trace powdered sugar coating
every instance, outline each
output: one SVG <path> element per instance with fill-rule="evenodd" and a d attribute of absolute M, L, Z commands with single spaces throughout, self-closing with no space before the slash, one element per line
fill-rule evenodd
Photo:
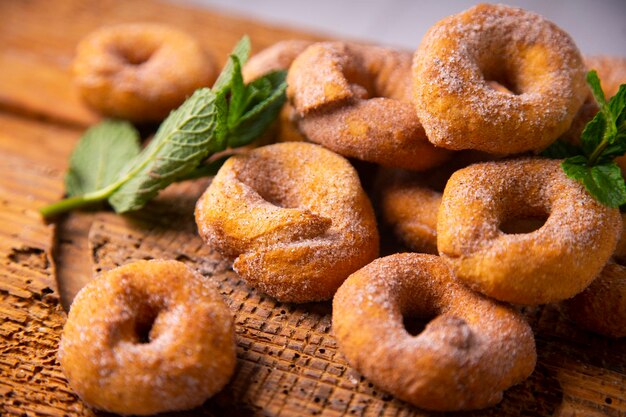
<path fill-rule="evenodd" d="M 74 300 L 63 332 L 58 355 L 63 370 L 74 391 L 88 404 L 99 409 L 121 414 L 147 415 L 162 412 L 194 408 L 221 389 L 228 381 L 235 368 L 235 341 L 233 317 L 218 291 L 208 280 L 192 271 L 182 263 L 174 261 L 139 261 L 109 271 L 91 282 L 80 291 Z M 140 340 L 141 326 L 149 330 L 149 339 L 145 343 Z"/>
<path fill-rule="evenodd" d="M 415 170 L 423 170 L 439 164 L 449 157 L 447 151 L 433 147 L 428 141 L 411 103 L 411 57 L 409 53 L 380 47 L 338 42 L 326 42 L 312 45 L 295 59 L 289 71 L 287 96 L 301 119 L 297 125 L 308 139 L 343 155 L 388 166 L 392 166 Z"/>
<path fill-rule="evenodd" d="M 234 268 L 249 284 L 282 301 L 303 302 L 329 299 L 347 276 L 375 258 L 378 253 L 378 235 L 373 209 L 360 184 L 358 176 L 346 159 L 317 145 L 293 142 L 266 146 L 229 159 L 220 170 L 207 190 L 199 200 L 196 207 L 196 221 L 200 234 L 205 241 L 224 255 L 235 259 Z"/>
<path fill-rule="evenodd" d="M 581 291 L 595 278 L 614 251 L 622 226 L 619 210 L 605 207 L 589 195 L 581 184 L 567 177 L 560 165 L 561 161 L 533 158 L 476 164 L 454 173 L 448 182 L 444 191 L 437 224 L 438 248 L 442 257 L 449 261 L 458 278 L 475 289 L 498 300 L 521 304 L 542 304 L 566 299 Z M 522 217 L 544 217 L 548 218 L 542 227 L 530 233 L 506 234 L 499 229 L 506 220 Z"/>
<path fill-rule="evenodd" d="M 436 145 L 451 149 L 472 149 L 501 154 L 508 154 L 541 150 L 566 131 L 585 98 L 584 65 L 579 52 L 571 38 L 557 26 L 534 13 L 502 5 L 481 4 L 463 12 L 443 19 L 428 31 L 414 57 L 413 70 L 415 108 L 430 141 Z M 495 80 L 506 86 L 514 94 L 489 87 L 489 80 Z"/>
<path fill-rule="evenodd" d="M 475 293 L 456 281 L 447 266 L 439 257 L 413 253 L 404 253 L 378 259 L 351 275 L 337 292 L 333 301 L 333 330 L 341 350 L 352 366 L 377 385 L 404 400 L 425 409 L 446 411 L 484 408 L 498 403 L 502 398 L 502 391 L 526 378 L 534 370 L 536 355 L 532 331 L 521 315 L 512 309 Z M 403 316 L 429 318 L 434 317 L 419 335 L 413 336 L 406 331 L 403 325 Z"/>

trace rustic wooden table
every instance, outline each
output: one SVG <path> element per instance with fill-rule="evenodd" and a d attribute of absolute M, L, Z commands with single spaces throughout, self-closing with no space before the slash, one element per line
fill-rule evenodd
<path fill-rule="evenodd" d="M 66 160 L 82 130 L 99 118 L 82 105 L 72 87 L 69 69 L 76 41 L 98 26 L 121 22 L 156 21 L 169 23 L 195 34 L 222 64 L 230 49 L 245 32 L 251 36 L 256 51 L 284 38 L 315 38 L 314 36 L 208 12 L 150 0 L 115 1 L 79 0 L 0 1 L 0 415 L 84 416 L 94 414 L 71 392 L 56 360 L 57 344 L 66 315 L 64 309 L 81 286 L 99 272 L 136 259 L 169 258 L 184 261 L 218 283 L 237 319 L 238 367 L 230 385 L 199 409 L 177 415 L 366 416 L 416 416 L 439 415 L 418 410 L 380 391 L 350 368 L 337 349 L 331 332 L 330 303 L 299 305 L 281 304 L 245 286 L 230 269 L 230 265 L 204 246 L 196 234 L 192 211 L 195 202 L 209 180 L 201 180 L 171 187 L 141 212 L 121 217 L 108 212 L 85 212 L 68 215 L 54 224 L 44 224 L 36 209 L 62 197 Z M 626 341 L 615 341 L 583 332 L 564 319 L 555 305 L 525 311 L 536 333 L 539 362 L 534 374 L 525 382 L 507 391 L 503 403 L 492 409 L 461 415 L 484 416 L 626 416 Z"/>

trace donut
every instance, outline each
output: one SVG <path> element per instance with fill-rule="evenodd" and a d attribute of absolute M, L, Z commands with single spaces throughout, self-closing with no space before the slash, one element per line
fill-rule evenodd
<path fill-rule="evenodd" d="M 243 66 L 242 72 L 244 80 L 247 83 L 252 81 L 260 77 L 269 72 L 279 70 L 288 70 L 293 60 L 309 46 L 314 42 L 303 40 L 285 40 L 277 43 L 263 50 L 251 57 L 249 61 Z M 294 109 L 289 103 L 285 103 L 279 115 L 277 130 L 275 134 L 277 141 L 281 142 L 298 141 L 305 141 L 304 137 L 297 127 L 297 116 Z"/>
<path fill-rule="evenodd" d="M 252 56 L 243 67 L 242 71 L 244 82 L 248 83 L 270 72 L 280 70 L 288 70 L 295 58 L 314 42 L 312 41 L 293 39 L 278 42 L 267 48 Z"/>
<path fill-rule="evenodd" d="M 528 377 L 535 367 L 536 355 L 533 332 L 521 314 L 509 307 L 475 293 L 456 281 L 446 264 L 437 256 L 412 253 L 403 253 L 380 258 L 351 275 L 339 289 L 333 300 L 332 327 L 340 350 L 352 366 L 379 387 L 401 399 L 424 409 L 442 411 L 480 409 L 494 405 L 502 399 L 504 390 Z M 422 332 L 415 336 L 409 333 L 403 324 L 403 319 L 416 317 L 429 320 Z"/>
<path fill-rule="evenodd" d="M 73 65 L 74 79 L 83 100 L 91 107 L 106 116 L 125 119 L 135 122 L 148 122 L 159 121 L 166 117 L 170 111 L 176 108 L 198 88 L 211 85 L 216 78 L 217 70 L 215 63 L 202 49 L 198 42 L 188 34 L 161 24 L 136 23 L 105 27 L 88 35 L 79 43 Z"/>
<path fill-rule="evenodd" d="M 330 299 L 347 276 L 377 257 L 379 248 L 378 233 L 374 213 L 369 200 L 361 186 L 356 172 L 346 159 L 317 145 L 301 142 L 286 142 L 258 148 L 246 154 L 232 157 L 222 167 L 196 205 L 195 216 L 200 236 L 212 247 L 224 256 L 234 260 L 233 268 L 247 283 L 280 301 L 300 303 Z"/>
<path fill-rule="evenodd" d="M 381 217 L 386 224 L 390 226 L 394 235 L 406 246 L 411 250 L 424 253 L 437 254 L 437 215 L 444 187 L 449 177 L 457 170 L 475 162 L 489 160 L 494 156 L 473 152 L 457 152 L 452 160 L 440 167 L 421 172 L 409 171 L 396 168 L 384 168 L 380 169 L 375 181 L 375 191 Z"/>
<path fill-rule="evenodd" d="M 430 141 L 440 147 L 457 150 L 472 149 L 499 154 L 508 154 L 542 150 L 567 130 L 586 97 L 585 69 L 581 55 L 570 37 L 553 23 L 534 13 L 502 5 L 480 4 L 461 13 L 444 18 L 429 29 L 414 56 L 413 69 L 415 108 Z M 488 81 L 495 81 L 505 86 L 512 94 L 494 89 Z"/>
<path fill-rule="evenodd" d="M 219 292 L 205 279 L 180 262 L 155 260 L 136 262 L 108 271 L 84 287 L 75 298 L 64 327 L 58 353 L 58 357 L 63 371 L 73 389 L 85 403 L 94 408 L 124 415 L 146 415 L 169 411 L 189 409 L 200 405 L 224 386 L 233 373 L 236 362 L 234 324 L 233 317 Z"/>
<path fill-rule="evenodd" d="M 296 58 L 289 69 L 287 95 L 300 119 L 298 123 L 300 130 L 308 140 L 322 145 L 342 155 L 387 166 L 418 170 L 424 170 L 437 165 L 447 159 L 449 152 L 434 147 L 428 141 L 411 103 L 411 54 L 379 47 L 339 42 L 327 42 L 312 45 Z"/>
<path fill-rule="evenodd" d="M 599 276 L 581 293 L 563 303 L 566 316 L 583 328 L 587 330 L 613 338 L 626 337 L 626 267 L 617 263 L 610 261 L 603 269 Z"/>
<path fill-rule="evenodd" d="M 437 232 L 437 243 L 440 254 L 450 264 L 458 278 L 473 289 L 498 300 L 519 304 L 532 305 L 554 302 L 569 298 L 583 290 L 596 277 L 613 253 L 621 232 L 622 222 L 619 210 L 604 206 L 587 193 L 583 185 L 567 177 L 560 165 L 562 161 L 534 158 L 475 164 L 454 173 L 446 185 L 438 215 Z M 508 219 L 537 218 L 546 222 L 538 229 L 527 233 L 504 233 L 501 227 Z"/>

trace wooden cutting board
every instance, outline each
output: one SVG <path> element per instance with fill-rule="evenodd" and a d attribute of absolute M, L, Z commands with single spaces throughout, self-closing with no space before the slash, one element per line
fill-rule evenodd
<path fill-rule="evenodd" d="M 170 23 L 196 35 L 221 64 L 236 41 L 245 33 L 251 36 L 255 51 L 287 38 L 320 39 L 312 35 L 202 10 L 148 0 L 113 1 L 79 0 L 17 0 L 0 2 L 0 415 L 94 416 L 70 390 L 56 360 L 56 350 L 65 317 L 62 301 L 67 305 L 75 293 L 97 273 L 137 259 L 166 258 L 184 261 L 218 284 L 237 320 L 238 365 L 235 376 L 225 389 L 199 409 L 175 415 L 280 416 L 418 416 L 441 415 L 416 409 L 379 390 L 349 367 L 337 348 L 331 332 L 330 302 L 301 305 L 282 304 L 247 287 L 219 256 L 203 245 L 196 234 L 192 211 L 196 199 L 210 180 L 200 180 L 172 186 L 142 211 L 121 217 L 108 212 L 85 212 L 70 214 L 54 224 L 44 224 L 36 209 L 62 197 L 66 159 L 84 127 L 98 121 L 98 116 L 82 105 L 72 87 L 69 69 L 77 41 L 96 27 L 120 22 L 151 21 Z M 584 332 L 563 318 L 557 306 L 527 309 L 527 316 L 536 334 L 539 359 L 535 372 L 527 381 L 507 391 L 504 401 L 493 409 L 457 415 L 480 416 L 626 416 L 626 341 L 614 341 Z"/>

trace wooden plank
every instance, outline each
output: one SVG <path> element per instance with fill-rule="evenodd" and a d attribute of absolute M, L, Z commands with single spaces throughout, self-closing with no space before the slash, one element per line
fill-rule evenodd
<path fill-rule="evenodd" d="M 204 179 L 171 187 L 141 212 L 119 217 L 109 212 L 73 213 L 55 226 L 43 223 L 36 209 L 61 197 L 63 174 L 68 156 L 79 135 L 80 129 L 98 119 L 76 98 L 68 73 L 74 46 L 84 34 L 101 25 L 136 20 L 165 22 L 182 27 L 199 37 L 222 63 L 233 44 L 246 31 L 258 49 L 285 38 L 312 36 L 204 11 L 148 0 L 116 1 L 56 1 L 0 1 L 0 106 L 14 114 L 0 113 L 0 415 L 88 416 L 93 415 L 70 390 L 55 358 L 60 332 L 65 319 L 60 300 L 61 295 L 69 303 L 76 291 L 97 273 L 136 259 L 169 258 L 184 261 L 218 284 L 236 318 L 238 367 L 232 381 L 223 391 L 199 409 L 172 415 L 218 415 L 428 416 L 441 414 L 421 411 L 379 391 L 349 367 L 337 349 L 331 329 L 330 302 L 301 305 L 281 304 L 247 287 L 230 269 L 230 265 L 204 245 L 196 234 L 192 211 L 196 199 L 209 182 Z M 557 305 L 524 310 L 537 336 L 539 357 L 538 367 L 528 380 L 506 392 L 504 401 L 493 409 L 454 415 L 477 416 L 615 416 L 626 415 L 626 341 L 614 341 L 584 332 L 564 319 Z M 35 120 L 48 119 L 55 124 Z"/>

